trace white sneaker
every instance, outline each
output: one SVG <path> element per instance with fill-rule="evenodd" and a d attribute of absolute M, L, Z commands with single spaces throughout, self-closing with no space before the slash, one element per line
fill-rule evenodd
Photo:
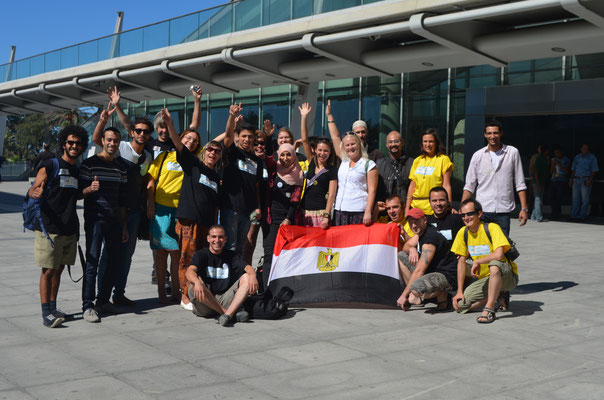
<path fill-rule="evenodd" d="M 87 308 L 83 313 L 83 319 L 91 323 L 100 322 L 100 318 L 99 318 L 98 314 L 94 308 Z"/>
<path fill-rule="evenodd" d="M 191 302 L 187 304 L 185 304 L 181 299 L 180 307 L 185 310 L 190 311 L 194 310 L 193 309 L 193 304 Z"/>

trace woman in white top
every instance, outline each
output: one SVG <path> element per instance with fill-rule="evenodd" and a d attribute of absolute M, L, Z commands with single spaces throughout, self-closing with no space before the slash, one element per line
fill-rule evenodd
<path fill-rule="evenodd" d="M 338 190 L 335 202 L 334 226 L 364 223 L 367 227 L 372 224 L 373 213 L 378 179 L 376 164 L 369 159 L 359 138 L 353 134 L 347 134 L 343 139 L 340 146 L 340 153 L 342 157 L 342 162 L 338 171 Z"/>

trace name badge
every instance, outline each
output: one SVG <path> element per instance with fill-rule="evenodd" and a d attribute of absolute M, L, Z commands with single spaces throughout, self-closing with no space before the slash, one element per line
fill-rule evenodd
<path fill-rule="evenodd" d="M 167 162 L 166 165 L 166 169 L 170 171 L 183 171 L 182 168 L 178 162 Z"/>
<path fill-rule="evenodd" d="M 153 146 L 152 151 L 153 149 L 153 158 L 155 159 L 162 151 L 162 149 L 158 146 Z"/>
<path fill-rule="evenodd" d="M 60 182 L 59 180 L 60 186 L 61 188 L 65 188 L 78 189 L 78 180 L 75 178 L 71 176 L 60 176 Z"/>
<path fill-rule="evenodd" d="M 248 158 L 244 160 L 239 159 L 238 162 L 238 167 L 240 171 L 246 172 L 252 175 L 256 175 L 257 171 L 257 163 L 254 161 Z"/>
<path fill-rule="evenodd" d="M 266 169 L 263 169 L 263 180 L 268 180 L 268 173 Z"/>
<path fill-rule="evenodd" d="M 416 170 L 416 174 L 419 175 L 429 176 L 433 174 L 435 168 L 433 167 L 423 166 L 419 166 Z"/>
<path fill-rule="evenodd" d="M 474 258 L 491 254 L 490 248 L 489 245 L 476 245 L 472 246 L 468 246 L 468 248 L 470 255 Z"/>
<path fill-rule="evenodd" d="M 218 190 L 217 183 L 215 182 L 210 180 L 206 175 L 202 174 L 200 176 L 199 183 L 208 187 L 215 191 L 217 194 L 217 188 Z"/>
<path fill-rule="evenodd" d="M 218 267 L 208 266 L 207 269 L 207 275 L 209 278 L 218 279 L 228 279 L 229 277 L 229 269 L 227 264 L 225 263 L 222 267 Z"/>
<path fill-rule="evenodd" d="M 445 229 L 447 230 L 442 230 L 438 232 L 445 237 L 448 241 L 451 241 L 452 239 L 452 231 L 449 229 Z"/>

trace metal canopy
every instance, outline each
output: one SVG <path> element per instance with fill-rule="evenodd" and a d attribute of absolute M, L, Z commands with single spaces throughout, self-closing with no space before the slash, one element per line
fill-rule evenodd
<path fill-rule="evenodd" d="M 205 93 L 236 92 L 243 89 L 272 86 L 285 83 L 304 85 L 316 81 L 364 76 L 390 76 L 401 73 L 488 64 L 500 67 L 516 61 L 604 52 L 604 0 L 548 0 L 492 1 L 473 0 L 443 1 L 441 6 L 421 7 L 422 2 L 410 0 L 390 0 L 313 16 L 187 43 L 7 82 L 0 84 L 0 111 L 16 114 L 68 109 L 78 105 L 106 104 L 106 89 L 117 84 L 125 101 L 133 101 L 188 96 L 191 83 L 198 83 Z"/>

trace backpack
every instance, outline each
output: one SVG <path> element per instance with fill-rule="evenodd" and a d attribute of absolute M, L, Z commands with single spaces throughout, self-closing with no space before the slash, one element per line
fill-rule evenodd
<path fill-rule="evenodd" d="M 36 227 L 36 222 L 38 222 L 43 233 L 50 242 L 52 247 L 54 248 L 54 244 L 51 239 L 44 226 L 41 215 L 41 205 L 45 198 L 48 192 L 47 190 L 59 173 L 59 163 L 57 158 L 52 158 L 52 171 L 47 171 L 48 180 L 47 181 L 42 195 L 38 200 L 28 197 L 29 189 L 23 200 L 23 219 L 24 233 L 26 229 L 34 231 Z"/>
<path fill-rule="evenodd" d="M 520 254 L 516 246 L 516 244 L 509 236 L 504 233 L 504 235 L 510 244 L 510 249 L 504 254 L 508 260 L 513 261 L 518 258 Z M 484 229 L 488 239 L 492 243 L 492 239 L 488 228 L 489 224 L 488 222 L 484 222 Z M 468 237 L 468 229 L 467 225 L 464 229 L 464 240 L 467 247 Z"/>

